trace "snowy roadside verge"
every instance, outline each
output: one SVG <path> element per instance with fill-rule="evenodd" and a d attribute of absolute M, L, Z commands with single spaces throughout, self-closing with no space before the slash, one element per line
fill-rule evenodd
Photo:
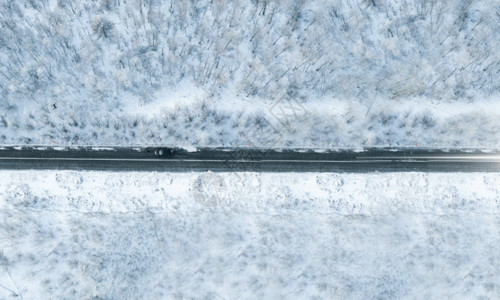
<path fill-rule="evenodd" d="M 349 215 L 356 214 L 385 214 L 396 212 L 443 214 L 456 213 L 500 213 L 500 176 L 496 173 L 392 173 L 376 174 L 296 173 L 254 173 L 250 172 L 234 173 L 149 173 L 49 171 L 2 171 L 0 185 L 1 209 L 17 209 L 71 211 L 81 213 L 130 213 L 141 212 L 164 213 L 219 211 L 273 214 L 303 212 Z M 204 203 L 205 197 L 213 201 Z"/>
<path fill-rule="evenodd" d="M 500 278 L 496 275 L 500 265 L 498 228 L 500 224 L 500 174 L 472 173 L 468 174 L 412 173 L 356 174 L 311 173 L 295 174 L 221 173 L 123 173 L 54 171 L 3 171 L 0 175 L 0 260 L 2 268 L 0 279 L 0 296 L 9 299 L 15 293 L 27 298 L 39 297 L 52 298 L 213 298 L 217 299 L 236 298 L 339 297 L 372 298 L 431 297 L 493 297 L 500 292 Z"/>
<path fill-rule="evenodd" d="M 203 97 L 191 103 L 172 106 L 170 102 L 158 100 L 150 105 L 124 107 L 105 104 L 91 108 L 84 104 L 70 104 L 66 107 L 61 105 L 57 110 L 36 107 L 0 114 L 0 144 L 20 145 L 115 146 L 159 145 L 185 147 L 274 147 L 283 148 L 392 147 L 473 148 L 500 149 L 500 105 L 494 100 L 472 102 L 438 103 L 427 101 L 408 100 L 404 102 L 376 100 L 370 102 L 325 100 L 302 103 L 294 101 L 261 101 L 227 100 L 211 103 Z M 100 113 L 88 113 L 96 109 Z"/>

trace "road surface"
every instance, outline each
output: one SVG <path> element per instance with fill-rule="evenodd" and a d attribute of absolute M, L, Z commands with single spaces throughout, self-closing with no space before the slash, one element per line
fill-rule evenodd
<path fill-rule="evenodd" d="M 244 171 L 263 172 L 418 172 L 500 172 L 500 152 L 488 152 L 477 150 L 455 150 L 449 151 L 426 149 L 366 149 L 362 151 L 340 150 L 317 152 L 310 150 L 277 150 L 226 148 L 202 148 L 192 152 L 182 149 L 160 148 L 80 148 L 20 147 L 1 147 L 0 152 L 0 169 L 24 170 L 28 169 L 47 170 L 89 170 L 112 171 L 150 171 L 183 172 L 195 171 L 232 172 Z M 156 155 L 162 150 L 163 156 Z"/>

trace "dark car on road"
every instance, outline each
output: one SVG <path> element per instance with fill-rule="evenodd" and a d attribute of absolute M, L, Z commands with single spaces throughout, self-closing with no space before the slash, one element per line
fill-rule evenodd
<path fill-rule="evenodd" d="M 171 148 L 158 148 L 154 149 L 154 154 L 159 157 L 164 158 L 169 158 L 173 157 L 175 153 L 175 149 Z"/>

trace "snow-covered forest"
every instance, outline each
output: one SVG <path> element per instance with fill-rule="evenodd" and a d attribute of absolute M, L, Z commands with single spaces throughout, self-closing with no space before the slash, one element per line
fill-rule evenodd
<path fill-rule="evenodd" d="M 500 89 L 500 55 L 498 51 L 500 26 L 500 4 L 496 1 L 195 1 L 109 0 L 75 2 L 61 0 L 21 1 L 2 1 L 0 12 L 0 143 L 57 144 L 126 144 L 249 145 L 245 132 L 256 126 L 261 129 L 269 126 L 280 134 L 276 146 L 374 146 L 387 145 L 420 146 L 495 146 L 500 144 L 496 98 Z M 285 122 L 274 122 L 270 108 L 281 101 L 296 103 L 303 106 L 305 113 Z M 319 103 L 343 108 L 326 110 Z M 443 103 L 448 105 L 443 116 Z"/>
<path fill-rule="evenodd" d="M 500 175 L 480 173 L 435 174 L 417 173 L 352 174 L 304 173 L 218 173 L 227 184 L 226 197 L 215 207 L 200 205 L 193 193 L 199 173 L 145 173 L 46 171 L 3 171 L 0 177 L 0 210 L 0 299 L 254 299 L 447 299 L 495 299 L 500 292 L 500 257 L 498 253 L 500 217 Z"/>
<path fill-rule="evenodd" d="M 500 149 L 500 0 L 391 0 L 232 0 L 4 0 L 0 2 L 0 148 L 6 145 L 49 145 L 58 150 L 70 145 L 121 146 L 175 146 L 191 150 L 200 146 L 276 147 L 321 148 L 390 146 L 397 147 L 480 148 L 486 152 Z M 233 168 L 228 173 L 0 170 L 0 299 L 348 299 L 447 299 L 496 299 L 500 293 L 500 173 L 421 173 L 417 172 L 356 174 L 350 173 L 252 173 Z M 15 168 L 19 157 L 12 155 L 2 167 Z M 43 154 L 32 160 L 34 166 L 43 160 Z"/>

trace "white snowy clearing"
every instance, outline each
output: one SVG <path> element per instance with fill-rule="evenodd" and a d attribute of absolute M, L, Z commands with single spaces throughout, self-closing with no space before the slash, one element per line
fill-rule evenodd
<path fill-rule="evenodd" d="M 1 171 L 0 177 L 0 298 L 7 299 L 55 299 L 230 299 L 355 298 L 360 299 L 415 298 L 419 299 L 470 298 L 495 299 L 500 293 L 500 174 L 472 173 L 468 174 L 416 173 L 360 174 L 309 173 L 297 174 L 220 173 L 128 173 L 53 171 Z"/>

